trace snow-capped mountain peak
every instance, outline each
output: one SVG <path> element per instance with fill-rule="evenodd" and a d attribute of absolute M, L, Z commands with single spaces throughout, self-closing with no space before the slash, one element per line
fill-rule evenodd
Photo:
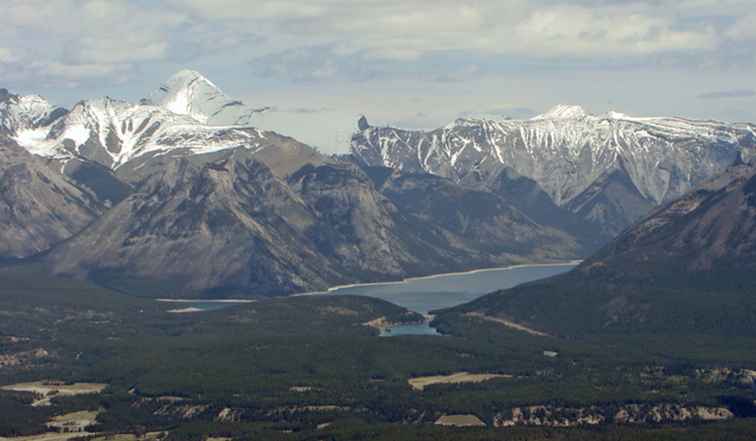
<path fill-rule="evenodd" d="M 582 106 L 561 104 L 553 107 L 545 113 L 534 117 L 533 120 L 559 120 L 580 119 L 590 115 Z"/>
<path fill-rule="evenodd" d="M 364 164 L 386 166 L 408 171 L 437 174 L 464 184 L 486 186 L 496 181 L 502 170 L 509 169 L 536 182 L 555 204 L 579 211 L 585 207 L 584 201 L 606 188 L 626 188 L 632 196 L 624 199 L 638 202 L 615 210 L 622 222 L 616 224 L 619 230 L 635 218 L 621 213 L 645 214 L 638 206 L 646 204 L 657 205 L 678 197 L 705 180 L 720 173 L 741 157 L 745 160 L 756 156 L 756 127 L 752 125 L 689 120 L 680 118 L 634 118 L 618 112 L 591 116 L 582 107 L 559 105 L 532 120 L 463 119 L 433 131 L 416 131 L 385 127 L 374 127 L 355 133 L 352 139 L 352 154 Z M 606 214 L 603 207 L 588 214 L 598 218 Z"/>
<path fill-rule="evenodd" d="M 63 164 L 74 158 L 90 160 L 115 169 L 136 158 L 147 154 L 160 155 L 172 152 L 185 152 L 189 154 L 199 154 L 240 147 L 253 149 L 259 147 L 259 140 L 265 137 L 263 132 L 251 127 L 249 123 L 252 116 L 263 110 L 251 108 L 227 96 L 214 83 L 195 71 L 183 70 L 171 77 L 153 96 L 152 100 L 140 100 L 138 104 L 108 97 L 80 101 L 69 111 L 51 105 L 39 96 L 16 96 L 4 90 L 0 91 L 0 132 L 4 132 L 31 153 L 59 161 Z"/>
<path fill-rule="evenodd" d="M 207 123 L 210 116 L 205 113 L 202 108 L 203 103 L 220 98 L 227 98 L 217 86 L 198 72 L 190 70 L 181 70 L 174 75 L 152 95 L 155 103 L 174 113 L 181 115 L 187 115 L 203 123 Z"/>
<path fill-rule="evenodd" d="M 181 70 L 175 74 L 151 96 L 151 101 L 160 106 L 176 114 L 189 116 L 202 124 L 227 126 L 232 125 L 249 125 L 254 114 L 268 109 L 266 108 L 253 108 L 246 105 L 241 101 L 230 98 L 214 83 L 198 72 L 191 70 Z"/>
<path fill-rule="evenodd" d="M 35 129 L 50 122 L 53 118 L 58 117 L 63 114 L 65 110 L 51 104 L 44 98 L 38 95 L 15 95 L 10 93 L 5 89 L 0 89 L 0 127 L 5 130 L 14 133 L 24 130 Z"/>

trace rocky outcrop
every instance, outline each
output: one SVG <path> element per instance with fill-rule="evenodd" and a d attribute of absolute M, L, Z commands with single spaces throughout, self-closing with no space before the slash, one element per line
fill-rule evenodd
<path fill-rule="evenodd" d="M 736 417 L 727 407 L 715 407 L 664 403 L 666 404 L 630 404 L 618 406 L 562 407 L 547 405 L 538 405 L 514 408 L 508 413 L 497 414 L 494 418 L 494 427 L 532 426 L 547 427 L 569 427 L 588 426 L 604 424 L 652 424 L 723 421 Z"/>

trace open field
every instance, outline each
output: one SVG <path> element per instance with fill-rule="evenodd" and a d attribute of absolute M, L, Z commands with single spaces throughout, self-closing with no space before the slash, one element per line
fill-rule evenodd
<path fill-rule="evenodd" d="M 445 415 L 439 418 L 435 423 L 435 425 L 445 426 L 462 427 L 483 427 L 487 425 L 482 421 L 475 415 L 468 414 L 466 415 Z"/>
<path fill-rule="evenodd" d="M 72 396 L 101 393 L 107 386 L 107 384 L 89 383 L 78 383 L 66 384 L 60 381 L 55 381 L 47 380 L 28 383 L 22 383 L 0 387 L 0 390 L 18 392 L 30 393 L 41 397 L 30 404 L 34 407 L 45 406 L 49 406 L 53 397 Z"/>
<path fill-rule="evenodd" d="M 409 378 L 408 382 L 413 389 L 421 391 L 430 386 L 440 384 L 454 384 L 475 383 L 479 383 L 497 379 L 505 378 L 509 379 L 513 378 L 512 375 L 500 374 L 473 374 L 465 372 L 460 372 L 447 375 L 429 376 Z"/>
<path fill-rule="evenodd" d="M 95 424 L 97 417 L 101 412 L 101 410 L 96 411 L 79 411 L 53 417 L 47 424 L 48 428 L 53 429 L 59 432 L 75 432 L 84 433 L 87 429 Z"/>
<path fill-rule="evenodd" d="M 82 438 L 84 436 L 93 435 L 95 434 L 84 434 L 76 432 L 68 433 L 61 433 L 51 432 L 43 434 L 30 436 L 8 437 L 0 437 L 0 441 L 66 441 L 78 438 Z"/>

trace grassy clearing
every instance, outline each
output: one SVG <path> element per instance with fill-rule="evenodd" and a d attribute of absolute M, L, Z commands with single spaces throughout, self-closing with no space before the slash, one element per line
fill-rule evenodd
<path fill-rule="evenodd" d="M 414 390 L 422 391 L 426 388 L 433 385 L 442 384 L 480 383 L 496 379 L 501 379 L 503 378 L 510 379 L 514 377 L 512 375 L 502 374 L 473 374 L 466 372 L 460 372 L 447 375 L 429 376 L 409 378 L 408 382 Z"/>
<path fill-rule="evenodd" d="M 58 381 L 45 380 L 41 381 L 26 383 L 22 383 L 0 387 L 0 390 L 14 392 L 30 393 L 41 397 L 30 404 L 34 407 L 47 406 L 51 405 L 51 399 L 55 397 L 66 396 L 72 396 L 92 394 L 100 394 L 107 386 L 107 384 L 93 383 L 78 383 L 68 384 Z"/>
<path fill-rule="evenodd" d="M 486 425 L 482 420 L 475 415 L 468 414 L 466 415 L 444 415 L 438 419 L 435 423 L 435 425 L 445 426 L 462 427 L 485 427 Z"/>

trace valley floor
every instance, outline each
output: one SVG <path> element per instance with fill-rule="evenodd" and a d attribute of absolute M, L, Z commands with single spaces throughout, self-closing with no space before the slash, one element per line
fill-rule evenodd
<path fill-rule="evenodd" d="M 472 316 L 443 316 L 435 323 L 447 337 L 404 336 L 387 339 L 365 323 L 379 319 L 397 323 L 414 323 L 423 316 L 382 300 L 355 296 L 302 296 L 238 304 L 199 314 L 170 314 L 170 304 L 118 294 L 74 280 L 48 278 L 27 267 L 0 270 L 0 354 L 15 363 L 0 366 L 0 395 L 0 436 L 27 441 L 61 441 L 74 438 L 47 424 L 66 415 L 96 415 L 96 423 L 78 435 L 118 439 L 160 433 L 160 439 L 203 440 L 210 436 L 268 440 L 353 439 L 376 440 L 543 440 L 637 439 L 642 440 L 703 440 L 718 432 L 733 440 L 747 440 L 755 431 L 756 340 L 692 336 L 604 337 L 576 340 L 546 336 Z"/>

